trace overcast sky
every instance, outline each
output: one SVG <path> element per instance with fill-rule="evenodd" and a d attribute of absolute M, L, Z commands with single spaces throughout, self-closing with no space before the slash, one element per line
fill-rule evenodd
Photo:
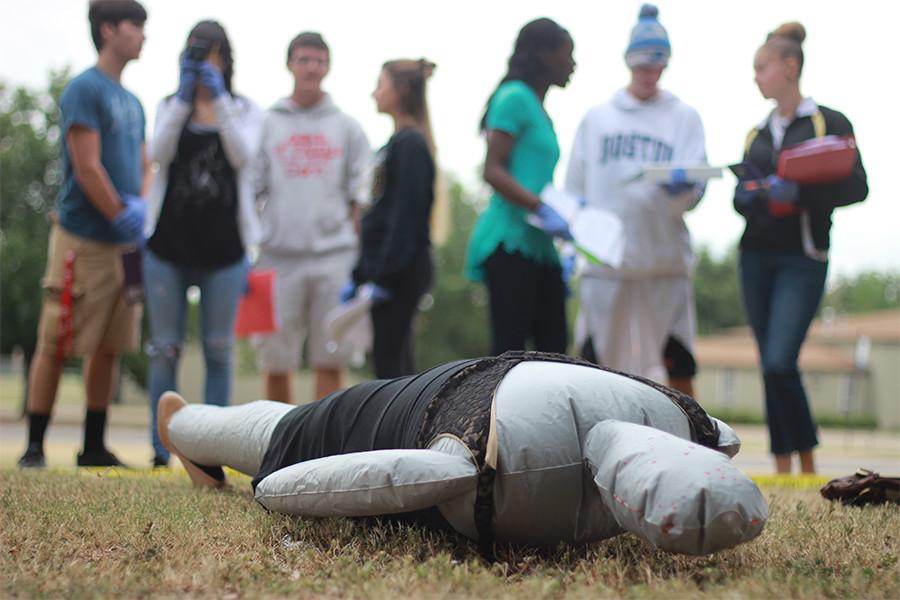
<path fill-rule="evenodd" d="M 430 89 L 433 124 L 442 167 L 476 189 L 485 146 L 476 129 L 485 101 L 503 74 L 518 29 L 532 18 L 550 16 L 572 33 L 578 67 L 568 88 L 549 92 L 546 104 L 563 149 L 555 180 L 561 185 L 574 132 L 584 113 L 628 82 L 622 55 L 641 3 L 636 1 L 453 1 L 304 2 L 275 0 L 148 0 L 147 40 L 141 59 L 127 68 L 122 82 L 137 94 L 147 111 L 149 137 L 158 100 L 176 89 L 178 56 L 191 25 L 203 18 L 219 19 L 229 33 L 235 53 L 235 90 L 266 107 L 291 91 L 291 78 L 284 65 L 286 46 L 295 33 L 305 30 L 321 31 L 332 48 L 332 71 L 325 84 L 338 104 L 361 122 L 374 147 L 383 144 L 391 133 L 390 119 L 377 114 L 370 96 L 382 61 L 400 57 L 427 57 L 438 64 Z M 893 2 L 781 1 L 660 0 L 660 20 L 669 32 L 674 54 L 661 84 L 698 109 L 706 130 L 709 162 L 722 165 L 739 160 L 746 132 L 771 110 L 753 83 L 752 57 L 767 33 L 786 20 L 799 20 L 807 27 L 806 62 L 801 90 L 818 102 L 844 112 L 853 122 L 872 190 L 867 202 L 836 211 L 832 236 L 831 275 L 900 268 L 900 201 L 889 178 L 889 164 L 898 160 L 894 142 L 900 133 L 900 118 L 885 57 L 896 53 L 886 46 L 895 37 L 898 12 Z M 96 57 L 89 37 L 86 0 L 0 0 L 0 81 L 37 87 L 46 86 L 48 70 L 69 65 L 77 72 L 93 64 Z M 705 199 L 687 220 L 696 244 L 705 244 L 719 254 L 737 241 L 743 221 L 731 208 L 732 176 L 710 184 Z"/>

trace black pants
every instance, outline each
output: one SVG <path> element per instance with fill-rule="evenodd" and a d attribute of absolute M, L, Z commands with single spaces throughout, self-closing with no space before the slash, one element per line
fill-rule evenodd
<path fill-rule="evenodd" d="M 412 323 L 421 298 L 430 289 L 433 279 L 434 266 L 429 248 L 423 248 L 410 265 L 396 277 L 397 284 L 392 288 L 393 296 L 390 300 L 373 306 L 371 312 L 373 327 L 373 358 L 376 377 L 380 379 L 394 378 L 416 373 L 414 362 L 414 339 Z"/>
<path fill-rule="evenodd" d="M 567 332 L 565 308 L 565 290 L 560 267 L 540 264 L 517 253 L 509 253 L 499 246 L 496 251 L 485 261 L 484 268 L 489 295 L 491 323 L 493 339 L 493 354 L 498 355 L 507 350 L 525 350 L 529 339 L 533 341 L 535 351 L 565 353 L 567 348 Z"/>

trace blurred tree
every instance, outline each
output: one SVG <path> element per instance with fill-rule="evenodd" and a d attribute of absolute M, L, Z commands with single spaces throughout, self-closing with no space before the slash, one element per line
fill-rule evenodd
<path fill-rule="evenodd" d="M 40 282 L 45 266 L 51 215 L 55 208 L 62 177 L 60 159 L 60 138 L 58 100 L 70 76 L 68 68 L 50 73 L 48 90 L 36 91 L 21 87 L 12 88 L 0 81 L 0 353 L 7 354 L 18 346 L 24 351 L 27 366 L 34 352 L 42 298 Z M 123 365 L 139 385 L 146 385 L 147 358 L 140 352 L 123 356 Z"/>
<path fill-rule="evenodd" d="M 17 346 L 21 347 L 29 360 L 35 348 L 37 324 L 41 305 L 40 283 L 46 260 L 46 246 L 50 225 L 48 216 L 55 205 L 61 179 L 59 155 L 59 131 L 57 101 L 68 78 L 68 71 L 51 73 L 49 86 L 46 91 L 36 92 L 20 87 L 13 89 L 0 82 L 0 352 L 7 353 Z"/>
<path fill-rule="evenodd" d="M 900 307 L 900 273 L 894 272 L 883 273 L 871 272 L 866 272 L 851 276 L 838 276 L 830 287 L 823 302 L 823 306 L 832 308 L 836 311 L 849 313 L 870 311 Z"/>
<path fill-rule="evenodd" d="M 448 190 L 451 225 L 448 236 L 444 244 L 435 249 L 436 281 L 431 293 L 424 298 L 420 306 L 423 310 L 419 316 L 416 340 L 416 365 L 420 370 L 443 362 L 464 358 L 482 356 L 489 353 L 489 341 L 486 291 L 483 285 L 469 281 L 462 276 L 468 240 L 477 216 L 475 196 L 467 193 L 459 182 L 448 180 Z"/>
<path fill-rule="evenodd" d="M 694 277 L 694 291 L 699 335 L 706 335 L 720 329 L 746 324 L 746 320 L 741 301 L 736 247 L 731 248 L 721 259 L 716 259 L 706 247 L 701 247 L 697 253 Z"/>
<path fill-rule="evenodd" d="M 740 293 L 737 248 L 732 248 L 722 259 L 717 259 L 704 247 L 697 252 L 694 283 L 699 335 L 705 335 L 724 328 L 746 324 Z M 900 307 L 900 272 L 865 272 L 850 276 L 838 276 L 829 285 L 821 307 L 829 307 L 840 313 L 856 313 Z"/>

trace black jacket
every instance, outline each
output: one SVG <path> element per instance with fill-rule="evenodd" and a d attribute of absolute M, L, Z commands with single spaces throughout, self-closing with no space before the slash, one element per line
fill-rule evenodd
<path fill-rule="evenodd" d="M 425 137 L 415 128 L 405 128 L 393 135 L 380 153 L 382 161 L 375 171 L 373 185 L 373 206 L 361 221 L 361 250 L 359 260 L 353 272 L 353 279 L 358 285 L 369 281 L 393 290 L 420 252 L 429 248 L 429 223 L 434 194 L 435 167 Z"/>
<path fill-rule="evenodd" d="M 801 185 L 796 203 L 809 214 L 809 226 L 815 249 L 822 251 L 827 250 L 830 244 L 829 233 L 831 225 L 831 216 L 834 208 L 862 201 L 868 194 L 867 177 L 859 153 L 853 174 L 844 181 L 822 185 Z M 740 242 L 741 249 L 747 251 L 777 252 L 795 254 L 804 254 L 801 216 L 772 217 L 765 208 L 765 201 L 741 209 L 736 202 L 735 207 L 746 219 L 746 227 Z M 764 177 L 776 172 L 779 154 L 774 148 L 771 132 L 767 123 L 758 127 L 743 160 L 755 168 L 758 176 Z M 782 148 L 787 148 L 815 137 L 812 116 L 802 116 L 794 120 L 785 131 Z M 842 113 L 820 105 L 818 109 L 824 117 L 826 135 L 853 136 L 852 124 Z M 764 191 L 759 191 L 760 200 L 766 200 Z"/>

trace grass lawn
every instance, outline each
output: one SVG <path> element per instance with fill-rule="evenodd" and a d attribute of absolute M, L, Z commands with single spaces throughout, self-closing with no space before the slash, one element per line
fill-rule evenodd
<path fill-rule="evenodd" d="M 607 598 L 611 597 L 750 598 L 896 598 L 900 592 L 900 511 L 897 506 L 850 508 L 833 505 L 820 498 L 816 490 L 765 486 L 772 516 L 762 536 L 747 545 L 708 557 L 693 558 L 663 553 L 629 535 L 581 548 L 560 548 L 548 551 L 502 548 L 494 565 L 482 561 L 473 545 L 454 536 L 401 526 L 340 519 L 306 520 L 268 513 L 252 500 L 247 477 L 234 477 L 226 492 L 195 491 L 182 473 L 71 471 L 22 472 L 3 468 L 0 477 L 0 596 L 104 597 L 187 596 L 226 598 L 286 597 L 443 598 Z"/>

